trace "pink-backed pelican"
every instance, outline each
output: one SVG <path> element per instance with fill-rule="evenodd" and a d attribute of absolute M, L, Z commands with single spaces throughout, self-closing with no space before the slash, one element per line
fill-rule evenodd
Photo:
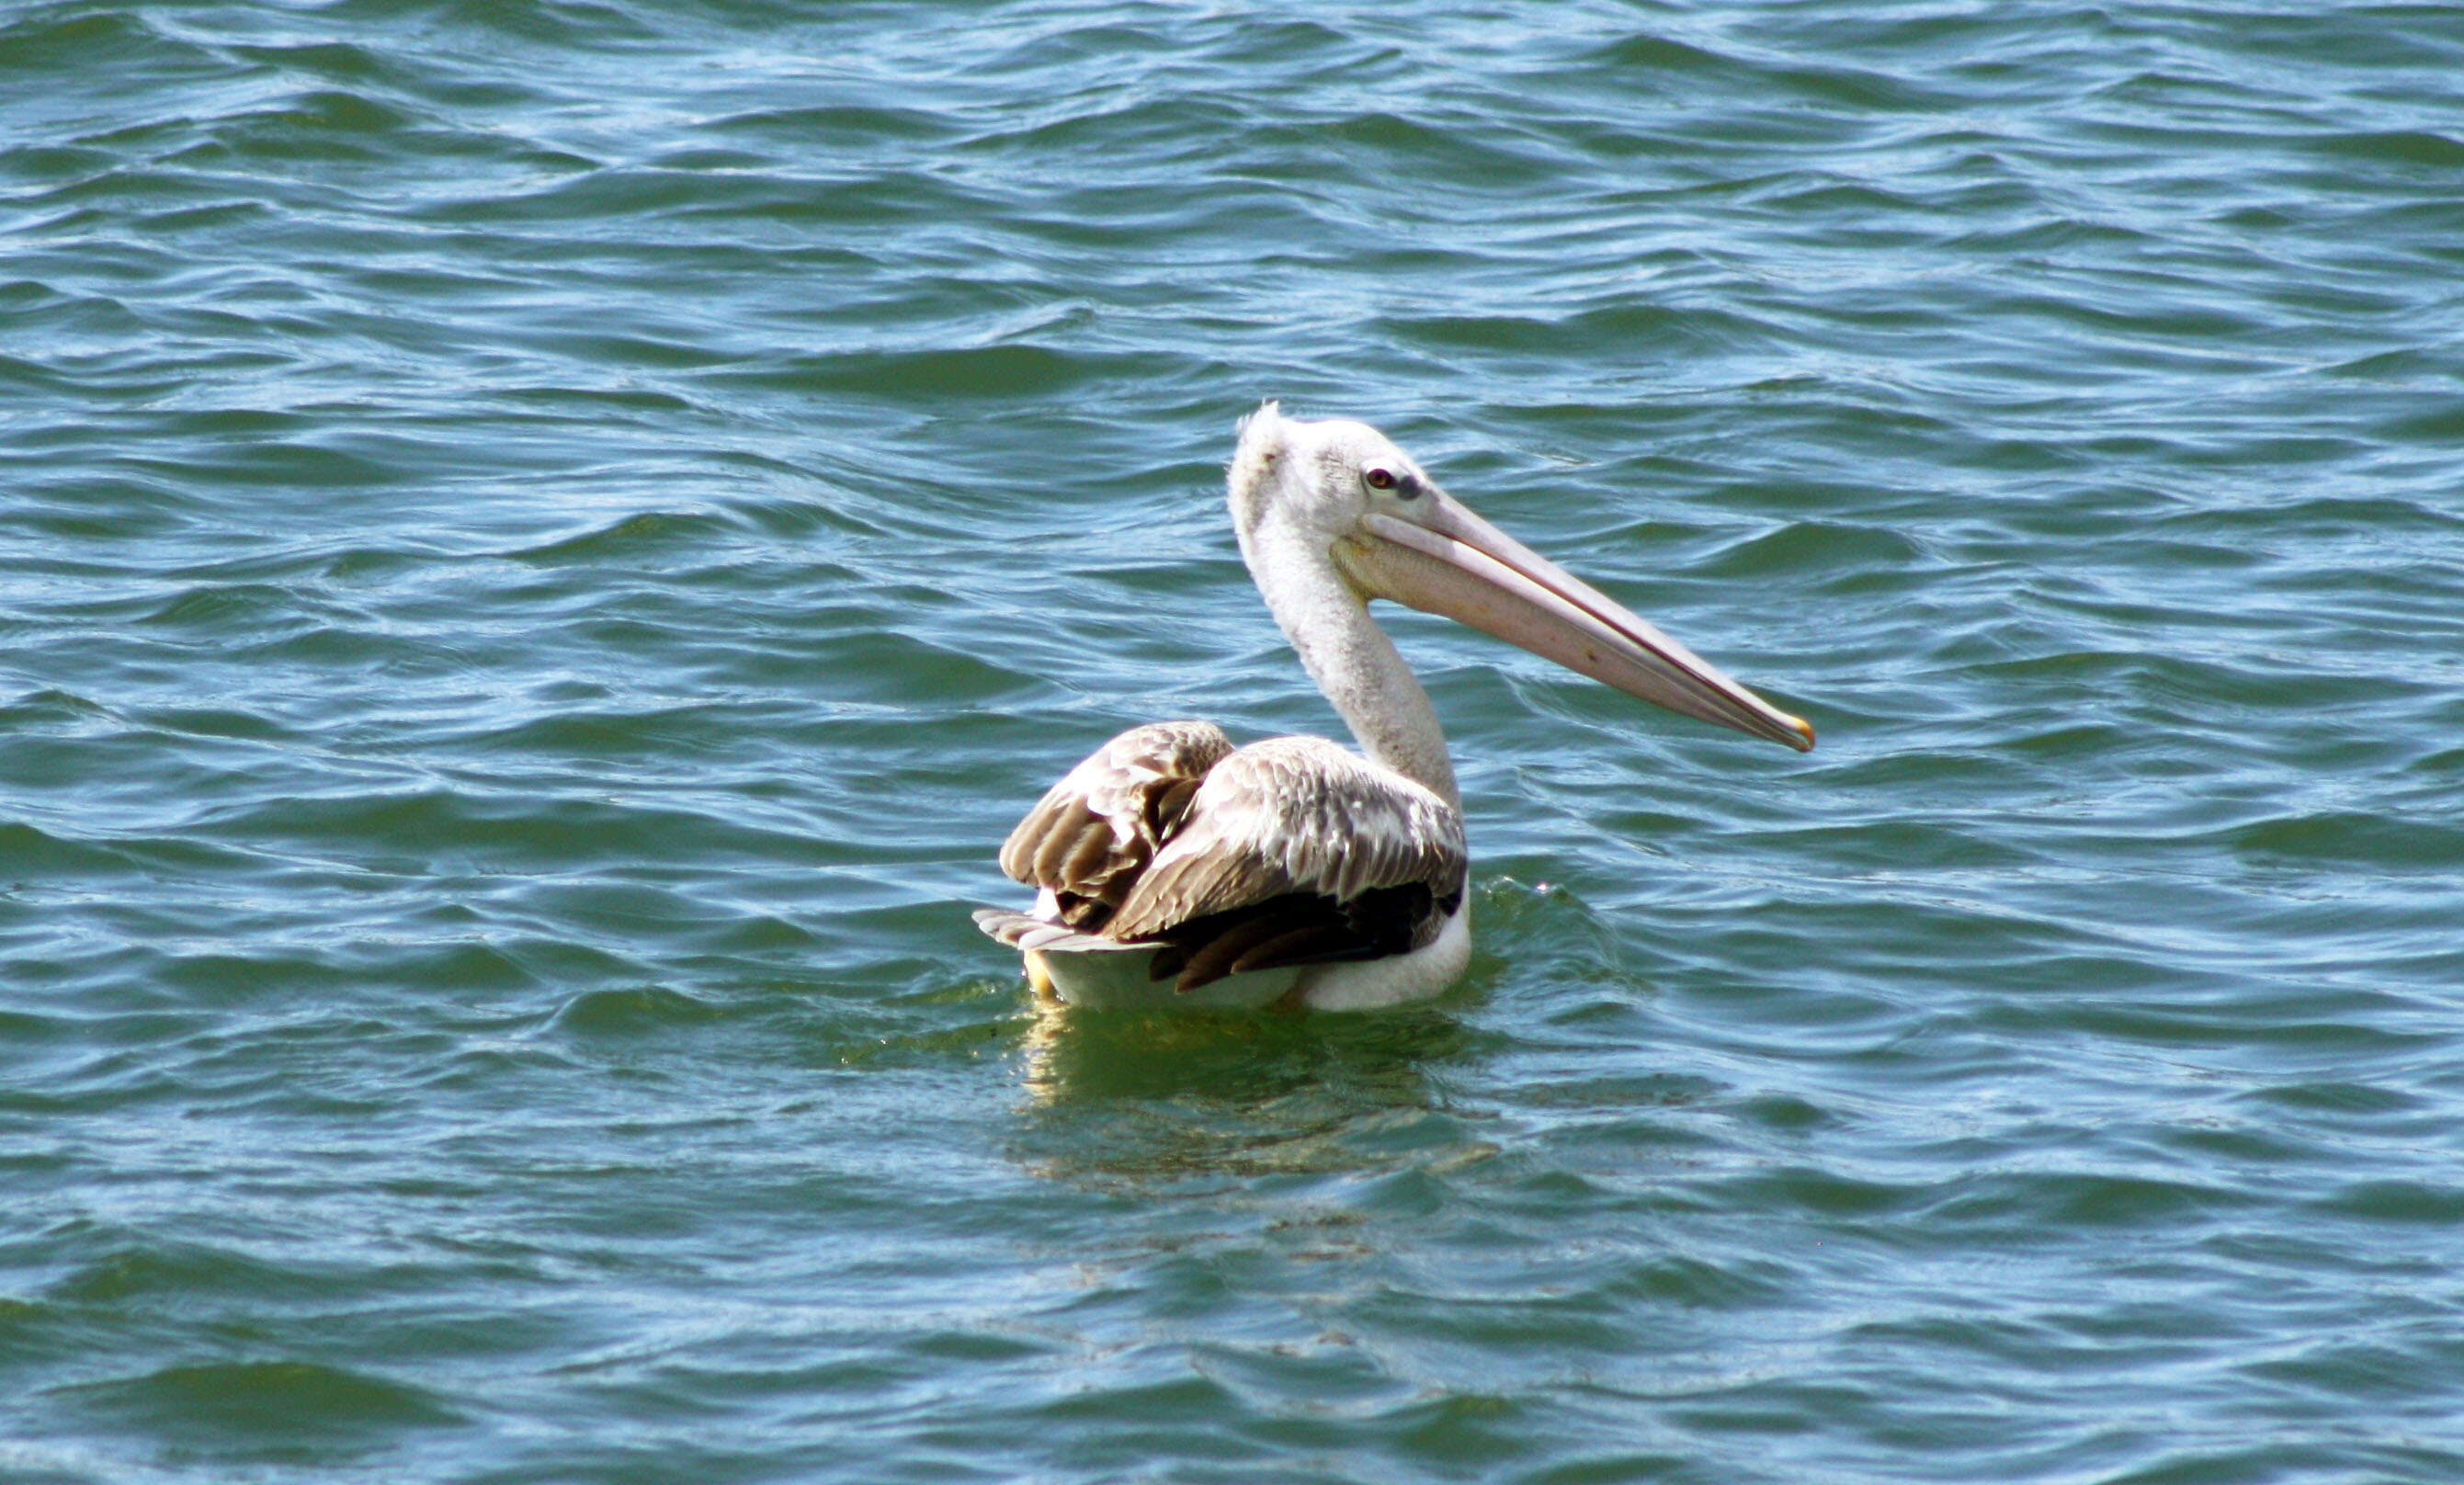
<path fill-rule="evenodd" d="M 1460 796 L 1441 730 L 1425 692 L 1366 606 L 1380 598 L 1454 619 L 1646 701 L 1803 751 L 1815 746 L 1811 725 L 1764 701 L 1619 604 L 1526 548 L 1453 499 L 1387 437 L 1360 422 L 1290 420 L 1271 401 L 1242 422 L 1227 491 L 1241 553 L 1279 626 L 1366 756 L 1316 736 L 1277 736 L 1236 749 L 1220 727 L 1200 720 L 1147 724 L 1112 738 L 1048 791 L 1002 845 L 1001 869 L 1039 893 L 1030 911 L 979 910 L 982 930 L 1022 950 L 1038 992 L 1086 1006 L 1183 1005 L 1364 1009 L 1436 995 L 1462 975 L 1469 956 L 1467 859 Z"/>

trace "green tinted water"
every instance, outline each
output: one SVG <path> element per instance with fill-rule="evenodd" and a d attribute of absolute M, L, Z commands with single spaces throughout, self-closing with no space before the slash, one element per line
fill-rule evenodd
<path fill-rule="evenodd" d="M 2437 7 L 1397 6 L 1250 14 L 1143 4 L 638 9 L 356 0 L 313 6 L 31 4 L 0 21 L 0 1479 L 424 1480 L 2449 1480 L 2464 1473 L 2464 21 Z M 1807 758 L 1671 719 L 1458 628 L 1393 617 L 1454 736 L 1471 819 L 1481 950 L 1468 985 L 1430 1009 L 1373 1017 L 1043 1017 L 965 909 L 1016 898 L 992 851 L 1043 785 L 1120 726 L 1211 715 L 1243 735 L 1333 727 L 1245 582 L 1219 505 L 1233 420 L 1265 395 L 1387 426 L 1464 498 L 1819 727 Z"/>

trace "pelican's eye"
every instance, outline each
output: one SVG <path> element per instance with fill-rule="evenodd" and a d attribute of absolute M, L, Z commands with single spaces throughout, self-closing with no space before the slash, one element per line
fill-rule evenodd
<path fill-rule="evenodd" d="M 1364 481 L 1371 489 L 1383 491 L 1396 489 L 1397 482 L 1396 475 L 1384 468 L 1373 468 L 1364 472 Z"/>

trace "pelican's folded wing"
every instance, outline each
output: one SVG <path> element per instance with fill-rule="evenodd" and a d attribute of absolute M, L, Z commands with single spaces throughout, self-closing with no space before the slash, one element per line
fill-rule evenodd
<path fill-rule="evenodd" d="M 1165 944 L 1152 972 L 1177 976 L 1179 990 L 1190 991 L 1228 974 L 1290 965 L 1382 957 L 1425 946 L 1460 906 L 1468 869 L 1461 816 L 1435 793 L 1320 738 L 1282 736 L 1243 748 L 1215 766 L 1189 800 L 1177 831 L 1132 885 L 1101 931 L 1107 938 Z"/>
<path fill-rule="evenodd" d="M 1179 827 L 1184 812 L 1210 770 L 1235 750 L 1222 729 L 1204 721 L 1174 721 L 1137 726 L 1111 739 L 1052 787 L 1009 836 L 1001 852 L 1000 866 L 1011 878 L 1051 894 L 1051 908 L 1061 923 L 1089 931 L 1103 928 L 1163 844 Z"/>

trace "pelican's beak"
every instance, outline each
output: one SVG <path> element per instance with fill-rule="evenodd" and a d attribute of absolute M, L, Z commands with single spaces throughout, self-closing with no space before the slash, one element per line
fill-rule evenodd
<path fill-rule="evenodd" d="M 1804 751 L 1815 747 L 1815 732 L 1807 721 L 1772 707 L 1642 619 L 1516 541 L 1433 486 L 1424 484 L 1426 505 L 1416 512 L 1418 522 L 1373 511 L 1334 549 L 1337 561 L 1359 590 L 1465 623 L 1650 703 Z"/>

